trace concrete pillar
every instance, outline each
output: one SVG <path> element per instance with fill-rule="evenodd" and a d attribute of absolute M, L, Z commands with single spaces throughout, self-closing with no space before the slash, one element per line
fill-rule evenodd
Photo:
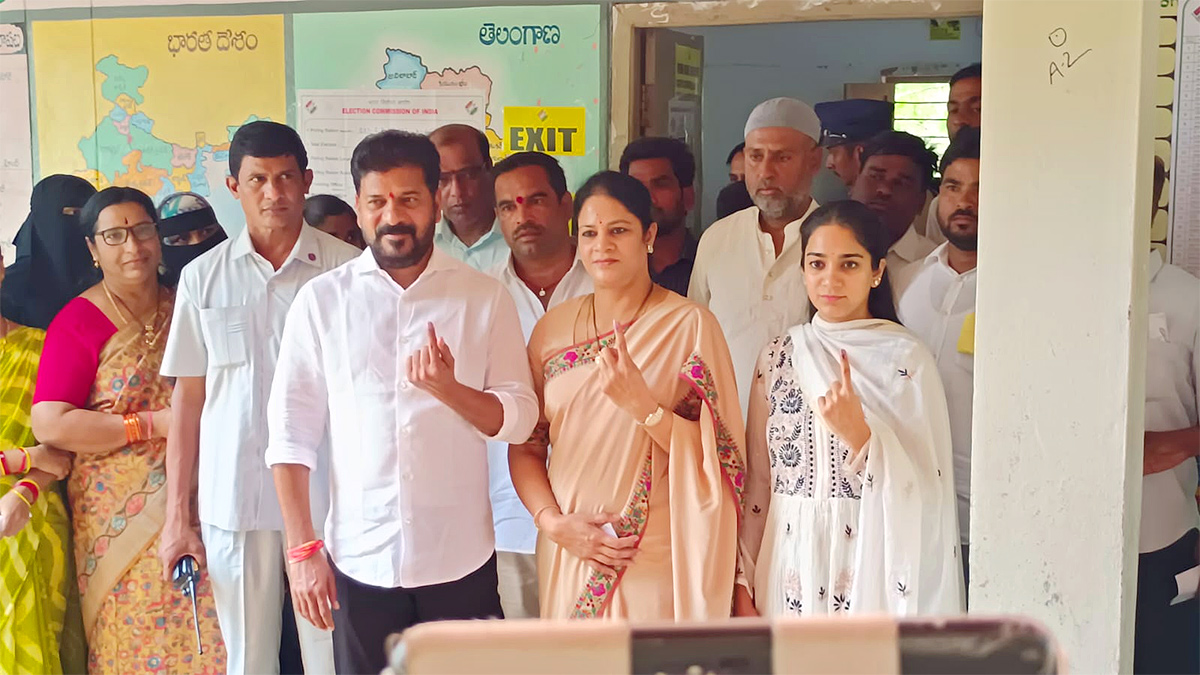
<path fill-rule="evenodd" d="M 971 576 L 971 613 L 1016 613 L 1043 621 L 1063 645 L 1074 672 L 1127 672 L 1131 670 L 1143 432 L 1146 269 L 1151 195 L 1154 33 L 1158 3 L 1145 0 L 984 0 L 984 86 L 980 249 L 975 374 Z"/>

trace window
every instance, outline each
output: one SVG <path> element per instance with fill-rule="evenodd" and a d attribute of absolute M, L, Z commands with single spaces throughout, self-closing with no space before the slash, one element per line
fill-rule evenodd
<path fill-rule="evenodd" d="M 918 82 L 908 81 L 894 81 L 894 130 L 911 133 L 924 139 L 927 145 L 937 153 L 939 157 L 944 153 L 949 144 L 946 126 L 947 104 L 950 86 L 947 80 Z"/>

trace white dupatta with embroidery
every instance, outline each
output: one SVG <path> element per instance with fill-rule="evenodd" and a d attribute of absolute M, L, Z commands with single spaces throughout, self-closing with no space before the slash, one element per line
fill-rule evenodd
<path fill-rule="evenodd" d="M 952 448 L 943 386 L 933 357 L 914 335 L 894 322 L 873 319 L 830 324 L 819 315 L 789 331 L 792 344 L 790 380 L 799 385 L 806 406 L 813 409 L 811 438 L 827 439 L 828 431 L 815 408 L 816 401 L 840 378 L 840 351 L 846 350 L 852 369 L 852 381 L 872 432 L 864 454 L 848 458 L 843 474 L 853 474 L 861 491 L 854 541 L 839 541 L 843 524 L 831 522 L 822 531 L 811 518 L 797 519 L 795 537 L 780 537 L 777 528 L 767 537 L 757 563 L 759 585 L 778 586 L 804 579 L 804 583 L 824 583 L 832 568 L 815 576 L 803 569 L 814 556 L 809 552 L 832 545 L 835 555 L 852 567 L 837 574 L 849 596 L 832 605 L 854 613 L 884 613 L 895 616 L 960 614 L 963 609 L 963 584 L 953 477 Z M 780 601 L 786 596 L 779 588 L 755 588 L 758 608 L 772 613 L 823 613 L 809 588 L 803 610 Z M 779 507 L 795 510 L 797 503 L 794 498 L 771 493 L 771 511 Z M 799 506 L 806 510 L 826 495 L 814 495 Z M 836 549 L 852 546 L 853 554 L 836 555 Z M 747 537 L 763 536 L 752 523 Z M 794 516 L 772 512 L 771 521 Z M 751 472 L 764 471 L 751 457 Z M 821 585 L 821 595 L 835 590 Z M 752 540 L 749 547 L 752 552 L 759 548 Z M 831 541 L 813 542 L 821 536 Z"/>

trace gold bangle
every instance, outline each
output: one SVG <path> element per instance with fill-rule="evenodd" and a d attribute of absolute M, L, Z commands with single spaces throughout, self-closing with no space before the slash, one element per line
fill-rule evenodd
<path fill-rule="evenodd" d="M 20 500 L 24 502 L 30 510 L 31 514 L 33 510 L 33 506 L 32 502 L 21 493 L 17 488 L 17 486 L 13 486 L 12 490 Z"/>
<path fill-rule="evenodd" d="M 550 504 L 552 505 L 547 505 L 540 508 L 533 514 L 533 522 L 536 529 L 541 529 L 539 523 L 538 519 L 542 513 L 548 509 L 555 508 L 560 508 L 555 504 Z"/>

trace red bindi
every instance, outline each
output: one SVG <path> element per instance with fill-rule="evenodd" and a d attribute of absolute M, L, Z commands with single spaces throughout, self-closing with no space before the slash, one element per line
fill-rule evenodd
<path fill-rule="evenodd" d="M 394 193 L 389 192 L 389 199 L 394 200 Z"/>
<path fill-rule="evenodd" d="M 522 204 L 526 201 L 525 200 L 523 196 L 517 196 L 516 199 L 516 203 L 518 204 Z"/>

